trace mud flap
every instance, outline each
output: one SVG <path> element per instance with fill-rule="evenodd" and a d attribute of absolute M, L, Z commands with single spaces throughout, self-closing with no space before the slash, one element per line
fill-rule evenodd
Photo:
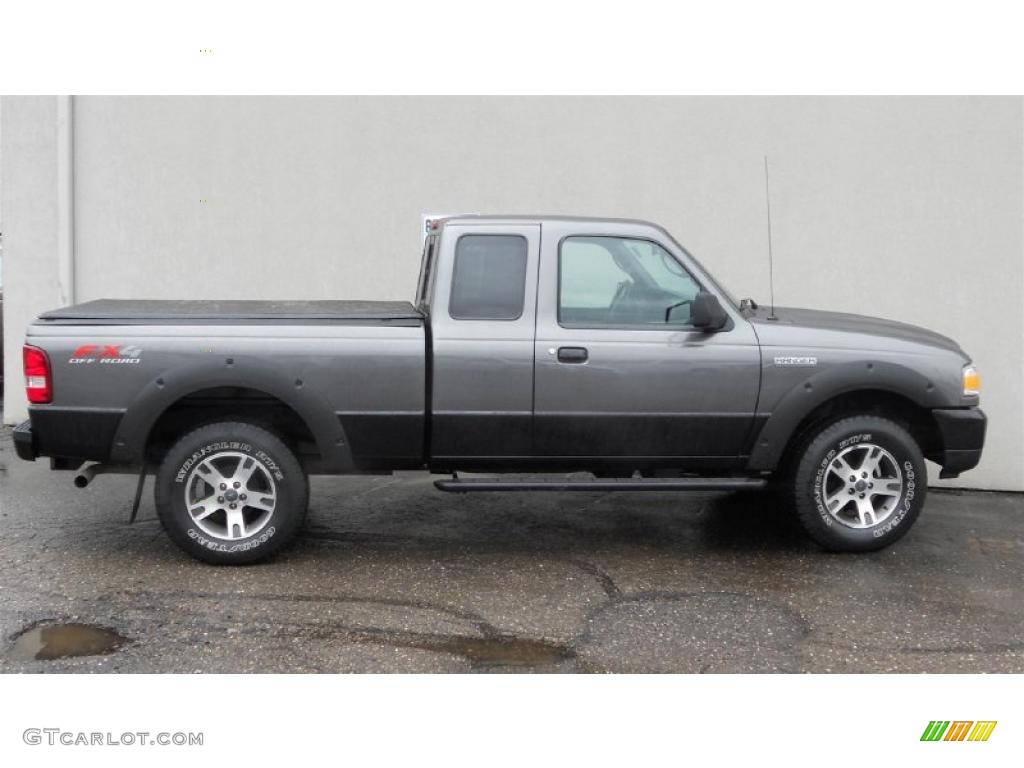
<path fill-rule="evenodd" d="M 147 468 L 144 464 L 140 471 L 133 503 L 127 523 L 130 525 L 136 521 L 137 516 L 140 505 L 145 483 L 147 471 Z"/>

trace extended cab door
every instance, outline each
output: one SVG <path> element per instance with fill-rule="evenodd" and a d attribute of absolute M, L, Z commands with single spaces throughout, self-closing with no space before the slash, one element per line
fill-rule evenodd
<path fill-rule="evenodd" d="M 535 357 L 536 366 L 534 451 L 554 462 L 572 464 L 576 457 L 600 457 L 614 464 L 702 468 L 727 467 L 737 464 L 751 428 L 759 388 L 760 354 L 753 330 L 684 251 L 658 229 L 644 224 L 544 222 Z M 702 287 L 716 294 L 732 318 L 728 327 L 713 334 L 689 326 L 689 303 Z"/>
<path fill-rule="evenodd" d="M 441 236 L 429 310 L 433 348 L 431 385 L 431 462 L 436 466 L 468 466 L 530 455 L 532 444 L 533 379 L 536 290 L 541 228 L 536 224 L 494 224 L 474 223 L 446 223 Z"/>

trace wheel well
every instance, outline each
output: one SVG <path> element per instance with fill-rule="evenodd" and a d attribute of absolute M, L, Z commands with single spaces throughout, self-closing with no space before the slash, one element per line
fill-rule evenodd
<path fill-rule="evenodd" d="M 919 405 L 907 397 L 885 390 L 860 390 L 841 394 L 820 404 L 804 418 L 789 437 L 779 468 L 785 470 L 793 458 L 794 452 L 809 433 L 825 423 L 853 415 L 874 415 L 890 419 L 908 431 L 921 448 L 924 455 L 930 459 L 938 455 L 942 448 L 941 436 L 930 410 Z"/>
<path fill-rule="evenodd" d="M 293 450 L 301 462 L 321 458 L 314 436 L 302 417 L 283 401 L 262 391 L 250 388 L 225 386 L 199 390 L 181 398 L 165 409 L 151 428 L 146 443 L 147 461 L 158 461 L 170 446 L 184 434 L 206 424 L 222 421 L 244 421 L 261 426 L 276 434 Z"/>

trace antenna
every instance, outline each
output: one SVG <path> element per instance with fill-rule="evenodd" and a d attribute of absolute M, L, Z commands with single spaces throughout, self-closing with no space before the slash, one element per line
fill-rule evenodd
<path fill-rule="evenodd" d="M 775 321 L 778 319 L 775 315 L 773 272 L 773 262 L 770 201 L 768 162 L 767 154 L 764 158 L 765 182 L 767 210 L 768 246 L 769 264 L 770 300 L 770 313 L 766 320 Z"/>

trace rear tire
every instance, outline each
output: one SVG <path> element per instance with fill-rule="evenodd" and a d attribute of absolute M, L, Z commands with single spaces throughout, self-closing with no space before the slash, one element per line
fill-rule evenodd
<path fill-rule="evenodd" d="M 267 558 L 289 543 L 301 528 L 308 506 L 308 480 L 301 466 L 290 449 L 277 436 L 262 428 L 246 422 L 223 422 L 204 426 L 185 435 L 168 451 L 156 474 L 155 501 L 160 521 L 170 538 L 188 554 L 207 563 L 230 565 L 253 563 Z"/>
<path fill-rule="evenodd" d="M 798 519 L 811 538 L 828 550 L 840 552 L 861 552 L 882 549 L 904 536 L 920 513 L 925 501 L 927 478 L 922 452 L 913 437 L 901 426 L 885 418 L 865 415 L 844 418 L 811 432 L 797 452 L 792 489 Z"/>

